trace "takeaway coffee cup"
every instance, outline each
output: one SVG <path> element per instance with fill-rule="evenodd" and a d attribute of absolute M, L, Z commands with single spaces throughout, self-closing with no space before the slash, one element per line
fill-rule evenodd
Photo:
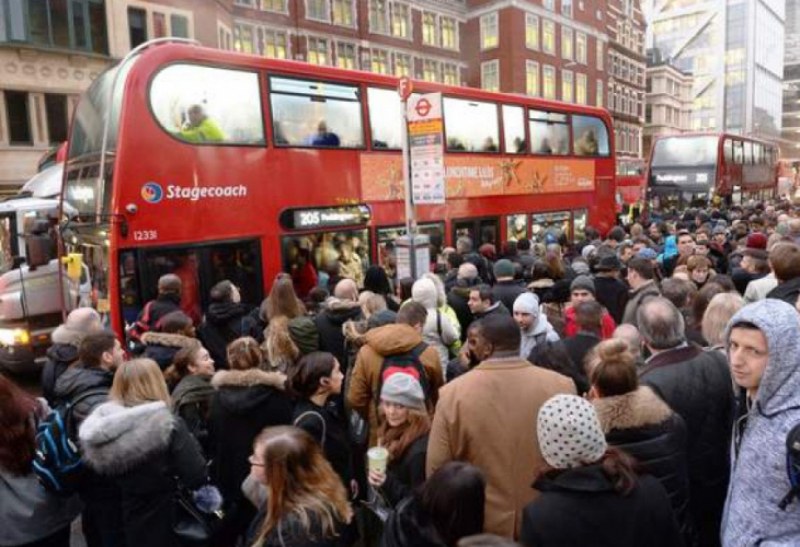
<path fill-rule="evenodd" d="M 386 471 L 388 455 L 388 450 L 383 447 L 373 447 L 367 451 L 368 465 L 368 471 L 377 471 L 383 473 L 387 472 Z"/>

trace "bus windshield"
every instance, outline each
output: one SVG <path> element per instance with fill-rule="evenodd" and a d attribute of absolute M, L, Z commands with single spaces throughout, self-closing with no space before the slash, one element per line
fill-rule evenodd
<path fill-rule="evenodd" d="M 655 145 L 651 163 L 651 167 L 699 167 L 703 166 L 712 167 L 716 166 L 719 140 L 717 136 L 699 136 L 695 137 L 679 137 L 659 139 Z"/>

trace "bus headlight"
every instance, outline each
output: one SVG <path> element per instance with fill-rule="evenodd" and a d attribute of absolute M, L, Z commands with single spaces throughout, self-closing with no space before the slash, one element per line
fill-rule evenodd
<path fill-rule="evenodd" d="M 25 329 L 18 328 L 14 329 L 0 329 L 0 344 L 5 346 L 26 345 L 30 344 L 30 333 Z"/>

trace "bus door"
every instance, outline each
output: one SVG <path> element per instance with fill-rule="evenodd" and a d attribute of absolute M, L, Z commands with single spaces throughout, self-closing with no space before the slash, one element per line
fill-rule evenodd
<path fill-rule="evenodd" d="M 452 224 L 453 244 L 455 245 L 459 237 L 465 236 L 470 237 L 473 243 L 473 248 L 476 252 L 480 246 L 486 243 L 494 245 L 496 250 L 500 250 L 500 222 L 498 217 L 489 217 L 491 218 L 465 219 L 454 220 Z"/>
<path fill-rule="evenodd" d="M 220 242 L 208 244 L 130 249 L 121 250 L 119 258 L 121 307 L 124 321 L 130 323 L 134 322 L 146 302 L 157 296 L 157 283 L 160 276 L 170 273 L 178 275 L 182 282 L 181 308 L 197 324 L 202 320 L 203 312 L 208 307 L 210 290 L 218 281 L 229 280 L 240 289 L 242 302 L 255 307 L 260 305 L 264 297 L 260 242 L 257 238 L 230 242 Z"/>

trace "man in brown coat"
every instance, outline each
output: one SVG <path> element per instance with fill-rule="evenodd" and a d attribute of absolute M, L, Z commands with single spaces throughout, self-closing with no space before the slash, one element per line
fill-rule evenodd
<path fill-rule="evenodd" d="M 410 353 L 422 343 L 422 330 L 427 317 L 427 311 L 420 303 L 410 302 L 403 306 L 397 315 L 396 323 L 375 328 L 367 332 L 365 344 L 357 354 L 347 395 L 347 404 L 369 421 L 370 433 L 369 447 L 377 445 L 377 431 L 380 424 L 377 412 L 380 393 L 379 383 L 382 364 L 386 356 Z M 427 378 L 429 408 L 433 410 L 437 400 L 439 388 L 444 384 L 438 351 L 430 345 L 418 356 Z"/>
<path fill-rule="evenodd" d="M 428 476 L 448 461 L 458 460 L 468 462 L 481 468 L 487 480 L 484 532 L 517 538 L 520 530 L 523 508 L 534 499 L 536 492 L 531 486 L 545 463 L 538 445 L 536 427 L 539 408 L 552 396 L 559 393 L 575 394 L 575 387 L 570 379 L 555 372 L 534 366 L 519 357 L 520 331 L 511 317 L 497 315 L 480 320 L 476 352 L 482 363 L 441 389 L 429 441 L 426 470 Z"/>

